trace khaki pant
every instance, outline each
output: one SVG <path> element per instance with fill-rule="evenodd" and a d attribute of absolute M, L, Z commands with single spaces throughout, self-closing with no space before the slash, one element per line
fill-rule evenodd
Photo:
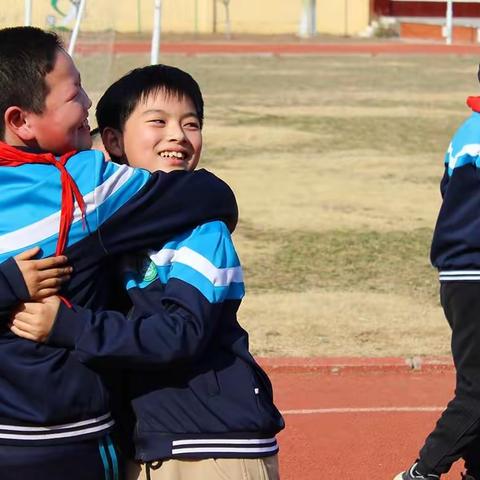
<path fill-rule="evenodd" d="M 151 480 L 279 480 L 278 455 L 254 459 L 238 459 L 224 458 L 197 460 L 182 460 L 172 459 L 162 462 L 154 463 L 150 473 Z M 126 480 L 146 480 L 146 464 L 141 465 L 131 462 L 128 466 Z"/>

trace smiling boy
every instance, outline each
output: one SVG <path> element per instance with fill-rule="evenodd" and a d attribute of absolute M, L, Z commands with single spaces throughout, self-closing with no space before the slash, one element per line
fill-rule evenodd
<path fill-rule="evenodd" d="M 109 305 L 110 292 L 109 273 L 104 262 L 108 256 L 160 246 L 174 234 L 211 219 L 222 218 L 233 228 L 236 220 L 236 204 L 230 188 L 205 170 L 190 174 L 150 174 L 144 170 L 104 162 L 101 153 L 87 150 L 91 144 L 87 119 L 90 101 L 82 87 L 78 71 L 56 35 L 31 27 L 0 29 L 0 210 L 0 315 L 6 324 L 8 312 L 16 303 L 30 298 L 29 292 L 13 256 L 36 245 L 40 246 L 42 256 L 66 253 L 73 268 L 71 279 L 62 291 L 63 296 L 77 305 L 102 309 Z M 0 479 L 5 480 L 116 480 L 119 476 L 116 452 L 108 434 L 113 425 L 107 391 L 99 375 L 79 361 L 76 352 L 25 341 L 5 329 L 0 332 Z M 56 297 L 41 305 L 66 317 L 76 313 Z M 157 318 L 146 319 L 146 326 L 157 324 Z"/>
<path fill-rule="evenodd" d="M 22 110 L 18 103 L 6 107 L 4 116 L 6 124 L 10 127 L 5 130 L 5 143 L 12 145 L 22 145 L 34 147 L 40 147 L 44 151 L 52 152 L 59 155 L 72 150 L 85 150 L 91 147 L 90 129 L 88 122 L 88 111 L 92 104 L 90 100 L 82 86 L 80 75 L 69 55 L 62 50 L 58 50 L 55 55 L 54 68 L 45 75 L 45 82 L 48 93 L 45 98 L 45 106 L 27 111 Z"/>
<path fill-rule="evenodd" d="M 244 292 L 243 273 L 228 230 L 222 222 L 214 220 L 172 238 L 163 248 L 131 256 L 125 263 L 125 285 L 133 305 L 128 321 L 116 312 L 85 313 L 85 321 L 51 315 L 30 315 L 36 304 L 26 304 L 25 311 L 15 316 L 12 331 L 24 337 L 74 349 L 85 363 L 127 367 L 126 388 L 121 391 L 131 402 L 136 420 L 134 439 L 137 461 L 142 463 L 141 478 L 190 480 L 195 479 L 222 480 L 225 472 L 229 479 L 278 480 L 277 442 L 275 436 L 284 426 L 283 419 L 273 403 L 271 383 L 248 350 L 248 334 L 238 324 L 236 316 Z M 106 149 L 114 160 L 153 171 L 194 170 L 198 163 L 202 147 L 203 101 L 199 87 L 190 75 L 174 67 L 158 65 L 134 70 L 109 87 L 97 105 L 97 119 Z M 148 337 L 143 333 L 143 319 L 154 313 L 161 315 L 161 321 Z M 131 480 L 137 478 L 138 472 L 131 472 Z M 43 318 L 46 323 L 42 326 L 37 322 Z M 154 364 L 158 369 L 157 373 L 150 368 Z M 149 366 L 148 370 L 141 369 L 142 364 Z"/>

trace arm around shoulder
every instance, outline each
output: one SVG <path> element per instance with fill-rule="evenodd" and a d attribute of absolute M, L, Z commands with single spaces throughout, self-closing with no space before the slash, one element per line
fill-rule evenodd
<path fill-rule="evenodd" d="M 178 171 L 169 173 L 157 172 L 151 175 L 142 170 L 140 180 L 136 169 L 131 169 L 124 172 L 125 179 L 114 198 L 108 200 L 109 204 L 105 206 L 107 200 L 103 198 L 99 221 L 99 232 L 101 242 L 108 254 L 112 255 L 158 247 L 177 234 L 211 220 L 223 220 L 233 232 L 238 219 L 238 210 L 235 196 L 227 184 L 211 173 L 203 169 L 193 172 Z M 128 189 L 128 183 L 136 180 L 135 188 Z M 128 190 L 122 195 L 124 189 Z"/>

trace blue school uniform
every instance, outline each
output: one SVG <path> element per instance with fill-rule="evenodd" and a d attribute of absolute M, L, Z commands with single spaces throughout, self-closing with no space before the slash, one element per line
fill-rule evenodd
<path fill-rule="evenodd" d="M 124 267 L 126 287 L 134 306 L 127 319 L 118 312 L 94 312 L 77 309 L 60 312 L 48 342 L 74 349 L 85 364 L 125 368 L 126 387 L 121 394 L 129 398 L 136 418 L 134 438 L 137 459 L 144 462 L 174 458 L 207 458 L 216 457 L 255 458 L 277 454 L 278 446 L 275 436 L 285 425 L 273 401 L 272 386 L 267 376 L 249 353 L 247 332 L 237 322 L 237 311 L 244 293 L 243 273 L 228 230 L 224 223 L 214 220 L 167 241 L 162 249 L 129 258 Z"/>
<path fill-rule="evenodd" d="M 30 299 L 22 276 L 11 256 L 39 244 L 44 256 L 53 255 L 57 243 L 61 194 L 60 174 L 53 165 L 28 165 L 0 168 L 0 209 L 0 301 L 0 445 L 39 446 L 66 444 L 105 436 L 114 424 L 110 411 L 108 393 L 99 374 L 80 361 L 77 352 L 44 344 L 38 344 L 16 337 L 6 327 L 14 303 Z M 108 307 L 110 300 L 110 272 L 105 267 L 105 259 L 109 256 L 161 245 L 174 234 L 209 219 L 222 218 L 233 228 L 237 214 L 234 196 L 228 186 L 206 171 L 150 174 L 146 171 L 105 161 L 101 152 L 85 151 L 70 158 L 66 166 L 85 200 L 87 210 L 85 229 L 82 224 L 80 212 L 76 209 L 65 252 L 74 269 L 72 278 L 61 293 L 75 304 L 96 309 Z M 60 310 L 70 310 L 64 304 Z"/>

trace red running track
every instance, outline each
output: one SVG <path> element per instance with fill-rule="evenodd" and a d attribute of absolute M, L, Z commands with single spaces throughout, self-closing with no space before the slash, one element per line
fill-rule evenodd
<path fill-rule="evenodd" d="M 452 395 L 454 386 L 454 374 L 450 362 L 435 361 L 425 364 L 418 370 L 413 370 L 401 359 L 360 359 L 350 364 L 333 359 L 324 359 L 317 362 L 306 359 L 303 368 L 298 359 L 294 362 L 271 359 L 260 361 L 268 371 L 274 385 L 276 403 L 284 415 L 288 427 L 279 434 L 281 474 L 282 480 L 392 480 L 395 474 L 410 464 L 414 459 L 425 437 L 432 429 L 438 417 Z M 457 462 L 445 479 L 460 479 L 461 462 Z"/>
<path fill-rule="evenodd" d="M 368 55 L 393 54 L 398 55 L 426 55 L 439 54 L 476 55 L 480 53 L 480 45 L 469 45 L 421 44 L 392 42 L 376 43 L 367 42 L 363 43 L 358 42 L 328 43 L 242 43 L 235 42 L 225 43 L 218 43 L 198 42 L 194 43 L 182 42 L 164 42 L 160 48 L 162 53 L 191 55 L 204 54 L 211 54 L 296 55 L 355 55 L 359 54 Z M 117 53 L 150 53 L 151 44 L 147 42 L 121 42 L 110 44 L 106 43 L 84 42 L 77 45 L 76 52 L 82 54 L 102 53 L 106 52 Z"/>

